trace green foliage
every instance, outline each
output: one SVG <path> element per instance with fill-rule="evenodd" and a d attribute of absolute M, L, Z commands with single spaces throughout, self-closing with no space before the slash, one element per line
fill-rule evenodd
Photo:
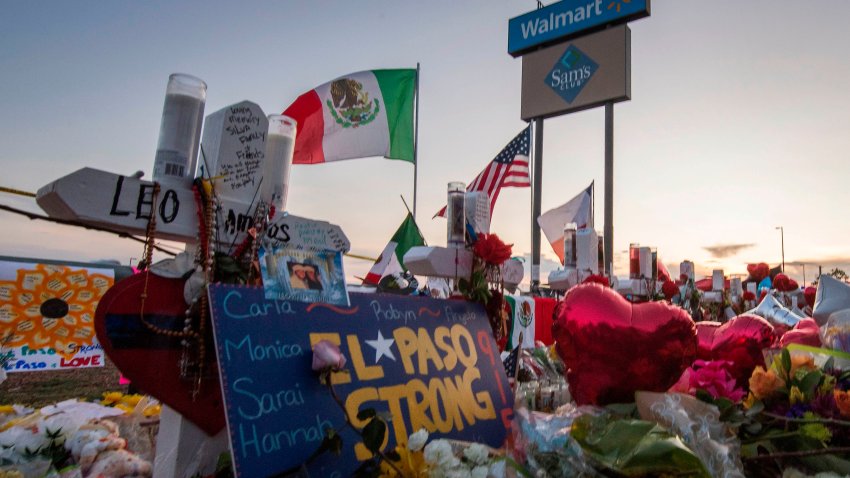
<path fill-rule="evenodd" d="M 64 448 L 64 444 L 65 440 L 61 428 L 55 430 L 45 429 L 45 435 L 48 440 L 47 443 L 34 450 L 26 446 L 22 454 L 25 458 L 30 459 L 42 458 L 50 461 L 52 466 L 57 469 L 61 469 L 71 462 L 72 458 L 70 452 Z"/>
<path fill-rule="evenodd" d="M 357 419 L 363 421 L 376 416 L 376 412 L 374 408 L 367 408 L 360 410 L 357 414 Z"/>
<path fill-rule="evenodd" d="M 486 277 L 483 270 L 475 270 L 471 275 L 470 279 L 461 278 L 458 282 L 458 288 L 467 300 L 484 304 L 492 297 Z"/>
<path fill-rule="evenodd" d="M 602 467 L 619 476 L 650 476 L 669 475 L 705 478 L 710 476 L 699 458 L 677 437 L 655 423 L 640 420 L 615 418 L 611 415 L 583 415 L 575 420 L 571 430 L 571 435 L 581 446 L 586 455 Z"/>
<path fill-rule="evenodd" d="M 215 255 L 215 276 L 214 278 L 215 282 L 230 284 L 246 284 L 248 280 L 248 273 L 238 261 L 225 253 L 217 252 Z"/>
<path fill-rule="evenodd" d="M 362 431 L 363 444 L 373 453 L 377 454 L 381 449 L 387 430 L 386 424 L 382 419 L 374 418 L 368 422 Z"/>

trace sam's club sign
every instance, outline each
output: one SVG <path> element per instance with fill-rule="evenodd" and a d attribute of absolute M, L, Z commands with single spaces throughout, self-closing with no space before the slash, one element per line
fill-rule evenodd
<path fill-rule="evenodd" d="M 545 80 L 549 87 L 565 100 L 568 104 L 572 103 L 599 67 L 592 59 L 571 44 L 564 54 L 555 65 Z"/>
<path fill-rule="evenodd" d="M 564 0 L 514 18 L 509 20 L 508 53 L 516 57 L 527 52 L 534 47 L 552 43 L 557 40 L 565 39 L 590 32 L 588 30 L 611 24 L 620 24 L 650 15 L 650 0 L 598 0 L 590 1 Z"/>

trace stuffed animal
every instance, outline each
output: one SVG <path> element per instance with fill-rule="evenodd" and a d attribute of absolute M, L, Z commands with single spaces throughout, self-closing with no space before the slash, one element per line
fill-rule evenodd
<path fill-rule="evenodd" d="M 87 424 L 80 427 L 65 444 L 65 448 L 69 450 L 74 458 L 80 466 L 83 476 L 89 478 L 123 478 L 150 477 L 152 473 L 151 464 L 126 450 L 126 440 L 119 437 L 117 424 L 108 420 L 92 420 Z"/>

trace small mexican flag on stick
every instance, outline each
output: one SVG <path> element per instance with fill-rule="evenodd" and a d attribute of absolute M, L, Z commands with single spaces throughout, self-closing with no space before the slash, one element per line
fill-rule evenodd
<path fill-rule="evenodd" d="M 417 69 L 389 69 L 364 71 L 346 75 L 324 84 L 300 96 L 282 113 L 296 120 L 298 129 L 294 149 L 293 164 L 314 164 L 340 160 L 377 156 L 414 162 L 414 94 Z"/>
<path fill-rule="evenodd" d="M 413 247 L 425 245 L 425 242 L 415 222 L 412 214 L 410 212 L 392 237 L 387 245 L 365 278 L 363 284 L 366 285 L 377 285 L 382 277 L 398 272 L 402 272 L 407 270 L 403 263 L 404 254 Z"/>

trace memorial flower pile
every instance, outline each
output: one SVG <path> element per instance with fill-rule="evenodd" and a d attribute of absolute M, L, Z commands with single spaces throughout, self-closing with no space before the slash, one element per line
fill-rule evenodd
<path fill-rule="evenodd" d="M 816 364 L 822 357 L 808 352 L 783 350 L 772 360 L 767 368 L 757 367 L 749 379 L 750 392 L 743 404 L 743 408 L 751 419 L 742 423 L 740 433 L 744 458 L 770 464 L 770 460 L 785 467 L 789 466 L 816 471 L 834 471 L 846 474 L 850 472 L 850 402 L 847 395 L 850 388 L 850 371 L 841 371 L 835 368 L 833 358 L 826 359 L 821 366 Z"/>
<path fill-rule="evenodd" d="M 385 478 L 467 477 L 472 478 L 484 478 L 504 475 L 504 460 L 492 455 L 491 450 L 483 444 L 454 442 L 443 439 L 439 439 L 428 442 L 429 435 L 426 430 L 422 429 L 409 436 L 407 444 L 401 444 L 388 454 L 394 467 L 386 463 L 382 464 L 380 477 Z"/>

